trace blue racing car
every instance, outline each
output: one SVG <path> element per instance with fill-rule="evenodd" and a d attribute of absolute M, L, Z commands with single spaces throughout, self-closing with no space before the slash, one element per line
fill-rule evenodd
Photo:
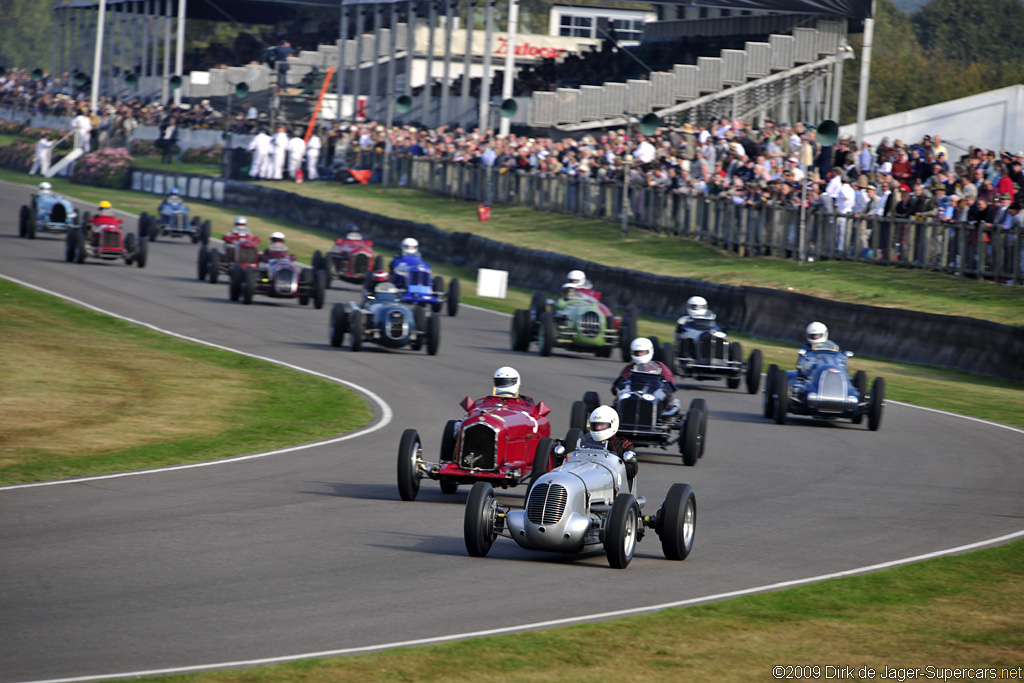
<path fill-rule="evenodd" d="M 458 278 L 451 278 L 446 295 L 442 276 L 433 277 L 429 263 L 423 260 L 418 251 L 418 243 L 413 238 L 408 238 L 402 242 L 402 252 L 391 261 L 389 280 L 401 291 L 401 300 L 406 303 L 415 305 L 428 306 L 437 314 L 445 305 L 449 316 L 456 316 L 458 308 L 460 295 L 460 284 Z"/>
<path fill-rule="evenodd" d="M 160 235 L 167 235 L 175 237 L 188 236 L 192 243 L 207 244 L 211 233 L 211 225 L 209 220 L 203 222 L 198 216 L 190 217 L 190 209 L 181 199 L 179 187 L 172 187 L 167 197 L 158 207 L 156 216 L 152 216 L 145 212 L 141 214 L 139 219 L 140 235 L 146 236 L 151 241 L 155 241 Z"/>
<path fill-rule="evenodd" d="M 853 352 L 843 352 L 834 344 L 829 342 L 800 350 L 796 371 L 786 371 L 773 364 L 768 367 L 763 406 L 765 417 L 783 425 L 789 413 L 824 419 L 848 418 L 855 424 L 861 424 L 865 415 L 868 419 L 868 428 L 874 432 L 880 428 L 884 403 L 885 379 L 876 376 L 869 393 L 866 372 L 858 371 L 851 381 L 847 361 Z"/>
<path fill-rule="evenodd" d="M 53 193 L 49 182 L 42 182 L 39 186 L 38 192 L 32 195 L 29 205 L 22 205 L 19 216 L 19 236 L 33 240 L 39 232 L 65 233 L 78 225 L 78 214 L 70 201 Z"/>

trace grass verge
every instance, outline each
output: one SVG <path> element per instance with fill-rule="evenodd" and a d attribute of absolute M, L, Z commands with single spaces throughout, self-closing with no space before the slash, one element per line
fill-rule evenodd
<path fill-rule="evenodd" d="M 992 420 L 1024 429 L 1024 384 L 954 370 L 855 356 L 851 363 L 853 370 L 864 369 L 872 377 L 882 375 L 886 377 L 888 398 Z M 336 235 L 306 227 L 294 222 L 247 214 L 251 230 L 266 242 L 272 231 L 281 230 L 286 233 L 290 249 L 308 264 L 315 249 L 327 251 Z M 462 299 L 467 303 L 508 313 L 518 308 L 527 308 L 532 291 L 521 287 L 510 287 L 505 301 L 475 296 L 476 272 L 434 261 L 433 270 L 447 279 L 456 275 L 462 282 Z M 55 190 L 91 202 L 108 199 L 119 209 L 135 213 L 155 210 L 159 200 L 153 195 L 121 190 L 109 190 L 74 184 L 62 179 L 54 179 Z M 773 362 L 787 368 L 795 368 L 796 346 L 753 336 L 730 333 L 732 337 L 742 342 L 748 351 L 756 346 L 764 352 L 766 365 Z M 189 200 L 193 212 L 212 221 L 215 235 L 229 229 L 237 210 L 210 203 Z M 671 339 L 672 322 L 646 317 L 640 321 L 639 332 L 644 335 L 656 335 L 663 340 Z M 0 179 L 24 183 L 33 181 L 27 174 L 0 169 Z M 882 271 L 893 271 L 887 268 L 864 266 Z M 988 287 L 982 283 L 973 283 L 980 287 Z"/>
<path fill-rule="evenodd" d="M 196 462 L 302 443 L 354 430 L 368 423 L 372 411 L 349 388 L 262 361 L 183 341 L 69 304 L 0 279 L 0 348 L 8 358 L 18 358 L 0 379 L 0 484 L 11 484 Z"/>
<path fill-rule="evenodd" d="M 470 232 L 513 245 L 581 256 L 589 260 L 664 275 L 699 279 L 718 283 L 793 290 L 804 294 L 847 302 L 985 319 L 1011 325 L 1024 325 L 1024 288 L 975 281 L 932 272 L 838 261 L 815 262 L 802 265 L 775 258 L 742 258 L 692 240 L 633 229 L 624 240 L 616 223 L 513 206 L 493 206 L 490 222 L 478 222 L 475 203 L 447 199 L 416 190 L 395 187 L 383 194 L 377 186 L 343 185 L 336 183 L 263 183 L 267 186 L 349 206 L 385 216 L 435 225 L 444 230 Z"/>
<path fill-rule="evenodd" d="M 215 165 L 188 163 L 184 163 L 176 160 L 171 164 L 166 164 L 162 163 L 161 158 L 156 156 L 141 156 L 134 157 L 133 168 L 156 170 L 164 172 L 169 172 L 190 174 L 205 175 L 216 177 L 220 177 L 221 173 L 220 167 Z"/>
<path fill-rule="evenodd" d="M 920 669 L 924 679 L 928 667 L 994 669 L 1006 679 L 1022 665 L 1020 653 L 1024 650 L 1024 540 L 963 556 L 940 558 L 883 572 L 834 580 L 707 605 L 681 608 L 608 622 L 340 658 L 309 660 L 255 669 L 233 670 L 150 679 L 191 683 L 257 683 L 279 681 L 294 683 L 334 683 L 338 681 L 570 681 L 600 678 L 619 681 L 770 681 L 775 666 L 800 665 L 820 667 L 818 676 L 804 674 L 795 678 L 836 679 L 824 667 L 873 668 L 879 680 L 888 669 Z"/>

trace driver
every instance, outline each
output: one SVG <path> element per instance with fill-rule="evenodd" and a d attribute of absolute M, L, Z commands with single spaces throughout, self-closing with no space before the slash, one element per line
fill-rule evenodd
<path fill-rule="evenodd" d="M 578 286 L 571 282 L 567 282 L 560 288 L 560 297 L 565 300 L 579 297 L 579 290 Z"/>
<path fill-rule="evenodd" d="M 262 257 L 264 261 L 288 258 L 289 254 L 288 249 L 285 243 L 285 235 L 281 232 L 277 231 L 270 234 L 270 243 L 267 249 L 263 252 Z"/>
<path fill-rule="evenodd" d="M 515 399 L 527 402 L 533 404 L 534 400 L 530 397 L 525 395 L 520 395 L 519 391 L 521 383 L 520 376 L 517 370 L 508 366 L 504 366 L 497 369 L 493 376 L 493 388 L 492 395 L 509 399 Z"/>
<path fill-rule="evenodd" d="M 353 223 L 345 226 L 345 240 L 359 241 L 364 240 L 358 225 Z"/>
<path fill-rule="evenodd" d="M 169 205 L 177 205 L 181 204 L 180 193 L 180 189 L 177 187 L 171 187 L 165 200 L 161 203 L 160 208 L 161 212 Z"/>
<path fill-rule="evenodd" d="M 828 340 L 828 330 L 827 326 L 820 322 L 812 322 L 807 327 L 805 332 L 806 334 L 807 344 L 803 347 L 805 351 L 834 351 L 838 352 L 841 348 L 835 343 Z"/>
<path fill-rule="evenodd" d="M 247 217 L 240 215 L 235 217 L 232 230 L 224 235 L 224 241 L 229 244 L 245 238 L 250 237 L 250 235 L 247 223 Z"/>
<path fill-rule="evenodd" d="M 373 297 L 378 287 L 383 284 L 389 282 L 389 276 L 387 272 L 383 270 L 379 270 L 368 273 L 364 285 L 364 295 L 368 298 Z M 393 292 L 397 292 L 397 288 L 392 287 Z"/>
<path fill-rule="evenodd" d="M 50 195 L 52 192 L 52 187 L 51 183 L 43 181 L 39 184 L 38 189 L 38 195 Z"/>
<path fill-rule="evenodd" d="M 706 320 L 713 321 L 717 318 L 716 314 L 709 310 L 707 302 L 705 298 L 698 296 L 692 296 L 687 300 L 686 307 L 686 314 L 677 319 L 677 333 L 681 332 L 688 324 L 695 320 Z"/>
<path fill-rule="evenodd" d="M 410 237 L 402 240 L 401 245 L 401 256 L 405 257 L 420 256 L 418 240 Z"/>
<path fill-rule="evenodd" d="M 598 407 L 589 415 L 589 432 L 583 436 L 580 442 L 580 448 L 601 448 L 613 452 L 621 458 L 625 465 L 629 487 L 632 488 L 632 483 L 638 471 L 638 464 L 633 450 L 634 446 L 628 439 L 616 435 L 619 424 L 619 418 L 617 412 L 610 406 L 603 405 Z"/>
<path fill-rule="evenodd" d="M 671 398 L 677 388 L 672 370 L 662 362 L 654 361 L 654 351 L 653 344 L 649 338 L 640 337 L 633 340 L 630 345 L 631 363 L 627 364 L 620 374 L 613 383 L 611 389 L 613 395 L 617 395 L 623 385 L 632 379 L 634 373 L 641 373 L 649 375 L 660 374 L 659 386 L 665 394 L 665 398 Z M 673 399 L 669 401 L 662 401 L 666 406 L 678 411 L 678 399 Z"/>

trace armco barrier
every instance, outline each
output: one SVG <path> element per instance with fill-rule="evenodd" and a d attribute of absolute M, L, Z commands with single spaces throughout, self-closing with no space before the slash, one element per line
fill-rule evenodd
<path fill-rule="evenodd" d="M 613 310 L 631 304 L 644 314 L 673 320 L 683 312 L 686 299 L 694 294 L 706 297 L 726 328 L 759 336 L 793 342 L 804 342 L 803 330 L 812 320 L 821 320 L 830 327 L 830 336 L 846 348 L 859 354 L 915 363 L 944 366 L 1024 382 L 1024 329 L 976 319 L 844 303 L 788 292 L 761 288 L 720 285 L 697 280 L 655 275 L 589 262 L 571 256 L 516 247 L 468 233 L 443 231 L 431 225 L 388 218 L 336 203 L 307 198 L 285 191 L 237 181 L 225 181 L 224 204 L 342 234 L 346 224 L 355 223 L 381 247 L 397 248 L 402 238 L 414 236 L 430 259 L 470 268 L 496 268 L 508 271 L 510 283 L 555 293 L 569 270 L 581 268 L 603 293 Z"/>

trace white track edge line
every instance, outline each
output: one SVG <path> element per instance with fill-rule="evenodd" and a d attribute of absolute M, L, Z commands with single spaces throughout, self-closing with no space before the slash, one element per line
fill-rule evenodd
<path fill-rule="evenodd" d="M 323 651 L 294 655 L 200 665 L 99 675 L 29 681 L 21 683 L 73 683 L 117 678 L 158 676 L 236 667 L 278 664 L 298 660 L 368 653 L 388 649 L 438 644 L 471 638 L 510 634 L 511 633 L 623 617 L 739 597 L 857 575 L 964 552 L 1024 537 L 1024 530 L 994 538 L 943 550 L 848 570 L 711 595 L 647 606 L 491 629 L 374 645 Z"/>
<path fill-rule="evenodd" d="M 227 464 L 276 455 L 342 442 L 374 432 L 387 426 L 393 420 L 393 412 L 388 403 L 376 393 L 362 386 L 349 381 L 268 357 L 253 354 L 171 331 L 106 310 L 79 300 L 0 273 L 0 278 L 61 299 L 87 309 L 169 336 L 270 363 L 331 381 L 356 390 L 371 399 L 380 409 L 381 417 L 375 424 L 352 433 L 330 439 L 258 453 L 213 460 L 204 462 L 119 473 L 7 486 L 0 487 L 0 491 L 80 483 Z"/>

